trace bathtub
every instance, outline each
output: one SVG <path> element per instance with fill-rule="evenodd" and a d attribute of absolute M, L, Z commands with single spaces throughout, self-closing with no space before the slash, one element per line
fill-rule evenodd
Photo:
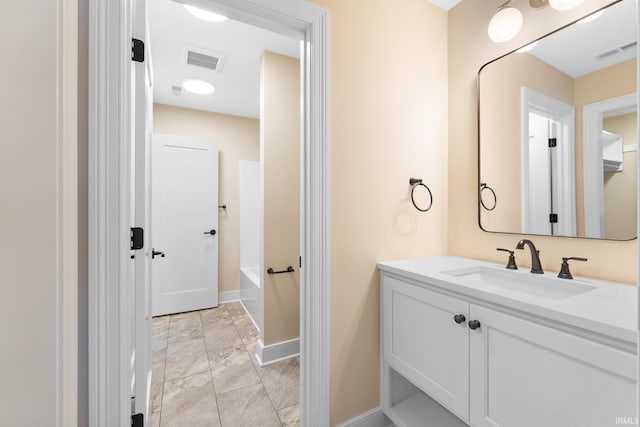
<path fill-rule="evenodd" d="M 260 287 L 260 280 L 259 267 L 240 267 L 240 300 L 249 316 L 259 331 L 261 330 L 259 309 Z"/>

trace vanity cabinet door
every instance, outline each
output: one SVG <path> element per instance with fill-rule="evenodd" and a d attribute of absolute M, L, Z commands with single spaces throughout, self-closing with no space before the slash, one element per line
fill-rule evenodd
<path fill-rule="evenodd" d="M 468 303 L 383 275 L 383 321 L 383 351 L 385 361 L 395 370 L 463 419 L 468 420 L 469 414 L 469 333 L 466 323 L 469 307 Z M 458 324 L 453 318 L 457 315 L 464 316 L 465 320 L 458 316 Z"/>
<path fill-rule="evenodd" d="M 485 308 L 470 305 L 470 319 L 480 321 L 480 327 L 470 331 L 470 382 L 471 396 L 470 407 L 471 425 L 478 427 L 490 426 L 519 427 L 571 427 L 599 427 L 616 425 L 616 417 L 635 417 L 636 375 L 635 355 L 608 346 Z"/>

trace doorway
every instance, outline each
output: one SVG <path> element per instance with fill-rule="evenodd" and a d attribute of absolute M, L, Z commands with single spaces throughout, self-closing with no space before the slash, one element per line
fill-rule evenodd
<path fill-rule="evenodd" d="M 154 257 L 152 278 L 154 343 L 151 421 L 160 425 L 199 424 L 257 425 L 299 421 L 299 398 L 300 284 L 299 280 L 300 234 L 300 39 L 285 36 L 222 17 L 212 17 L 207 10 L 189 7 L 171 0 L 157 0 L 147 5 L 154 84 L 151 243 L 155 251 L 167 257 Z M 215 90 L 194 92 L 189 84 L 196 81 Z M 253 277 L 254 298 L 243 298 L 250 290 L 244 279 Z M 257 176 L 242 176 L 247 163 L 253 163 Z M 206 278 L 203 267 L 218 267 L 216 274 Z M 218 278 L 220 293 L 209 293 Z M 249 397 L 250 409 L 238 404 Z M 220 257 L 208 253 L 205 249 L 218 250 Z M 191 403 L 200 407 L 197 412 L 188 408 Z M 251 309 L 252 302 L 258 306 L 257 313 Z"/>
<path fill-rule="evenodd" d="M 128 350 L 131 335 L 130 314 L 134 309 L 128 298 L 127 279 L 130 234 L 127 219 L 130 202 L 127 193 L 132 178 L 121 164 L 131 150 L 131 127 L 130 116 L 131 84 L 126 76 L 131 60 L 130 46 L 131 30 L 125 25 L 132 13 L 128 2 L 109 4 L 94 1 L 92 10 L 91 85 L 92 94 L 91 111 L 90 182 L 91 188 L 90 213 L 90 399 L 91 425 L 126 425 L 130 416 L 130 354 Z M 326 161 L 327 157 L 326 48 L 327 14 L 322 8 L 306 3 L 296 3 L 295 7 L 271 4 L 267 1 L 194 1 L 193 5 L 205 8 L 213 8 L 231 18 L 291 35 L 299 35 L 304 39 L 301 61 L 303 67 L 302 86 L 304 112 L 302 116 L 303 162 L 302 235 L 301 306 L 302 356 L 306 362 L 302 368 L 301 404 L 301 421 L 303 425 L 328 425 L 328 241 Z M 150 256 L 150 248 L 144 247 L 144 256 Z"/>
<path fill-rule="evenodd" d="M 628 146 L 616 135 L 606 134 L 607 128 L 605 122 L 610 119 L 636 113 L 638 108 L 637 103 L 637 92 L 589 104 L 583 106 L 583 132 L 584 216 L 585 237 L 596 238 L 620 238 L 624 240 L 631 238 L 636 234 L 627 231 L 619 234 L 612 233 L 609 226 L 611 236 L 607 235 L 607 207 L 613 203 L 607 203 L 606 191 L 607 183 L 611 178 L 606 172 L 616 173 L 623 171 L 623 160 L 626 152 L 632 153 L 638 148 Z M 629 220 L 615 219 L 621 223 L 625 223 L 627 229 L 634 229 L 636 212 L 632 211 L 627 217 L 634 216 Z M 636 203 L 629 203 L 628 194 L 635 194 L 635 188 L 631 186 L 631 190 L 625 191 L 623 205 L 632 206 Z M 635 183 L 635 169 L 631 174 L 631 181 Z M 607 139 L 612 139 L 618 143 L 608 144 Z"/>
<path fill-rule="evenodd" d="M 574 155 L 575 151 L 575 110 L 573 106 L 523 86 L 521 90 L 522 108 L 522 134 L 521 138 L 522 162 L 522 210 L 523 232 L 528 234 L 576 236 L 577 230 L 576 206 L 575 165 Z"/>

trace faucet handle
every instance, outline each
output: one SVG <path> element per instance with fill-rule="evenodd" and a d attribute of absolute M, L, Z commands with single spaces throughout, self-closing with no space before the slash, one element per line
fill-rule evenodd
<path fill-rule="evenodd" d="M 563 256 L 562 261 L 561 269 L 557 277 L 565 279 L 573 279 L 573 277 L 569 269 L 569 266 L 568 261 L 572 260 L 585 262 L 589 260 L 587 258 L 579 257 L 564 257 Z"/>
<path fill-rule="evenodd" d="M 508 252 L 509 254 L 508 264 L 506 266 L 507 269 L 511 269 L 514 270 L 518 269 L 517 265 L 515 260 L 514 251 L 508 249 L 502 248 L 498 248 L 495 250 L 499 251 Z"/>

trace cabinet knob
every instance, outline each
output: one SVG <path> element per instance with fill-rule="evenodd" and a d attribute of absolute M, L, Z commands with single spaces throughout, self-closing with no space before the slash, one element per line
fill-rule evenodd
<path fill-rule="evenodd" d="M 457 324 L 461 324 L 461 323 L 465 322 L 466 318 L 463 314 L 458 314 L 454 316 L 454 320 Z"/>
<path fill-rule="evenodd" d="M 480 328 L 481 325 L 479 321 L 477 320 L 472 320 L 468 322 L 468 325 L 470 329 L 474 330 L 478 328 Z"/>

